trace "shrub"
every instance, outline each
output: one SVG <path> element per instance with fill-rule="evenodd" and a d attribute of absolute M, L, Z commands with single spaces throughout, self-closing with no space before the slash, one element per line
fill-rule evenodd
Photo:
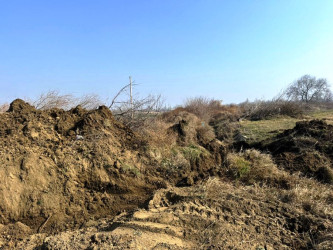
<path fill-rule="evenodd" d="M 222 109 L 222 105 L 221 101 L 216 100 L 207 98 L 205 97 L 196 97 L 194 98 L 190 98 L 185 101 L 184 105 L 184 109 L 187 111 L 196 115 L 201 119 L 205 121 L 209 121 L 213 113 L 215 113 L 221 110 Z"/>
<path fill-rule="evenodd" d="M 98 95 L 94 94 L 87 94 L 80 97 L 76 97 L 70 94 L 60 94 L 59 91 L 52 90 L 45 93 L 40 94 L 35 100 L 27 100 L 27 102 L 34 106 L 36 109 L 45 110 L 55 108 L 68 110 L 79 105 L 83 108 L 90 110 L 98 108 L 98 106 L 103 105 L 103 103 Z"/>
<path fill-rule="evenodd" d="M 179 114 L 186 112 L 193 114 L 200 119 L 196 127 L 197 132 L 198 140 L 204 144 L 208 142 L 216 137 L 220 140 L 228 140 L 232 141 L 233 135 L 236 128 L 237 130 L 237 122 L 240 117 L 241 112 L 239 107 L 236 105 L 222 105 L 221 101 L 210 99 L 203 97 L 197 97 L 195 98 L 190 98 L 185 102 L 184 107 L 180 107 L 169 113 L 174 115 Z"/>
<path fill-rule="evenodd" d="M 103 103 L 100 98 L 97 94 L 87 94 L 83 96 L 76 99 L 76 100 L 75 106 L 79 105 L 83 108 L 88 110 L 92 110 L 97 108 L 102 105 L 103 105 Z"/>
<path fill-rule="evenodd" d="M 215 137 L 214 129 L 210 126 L 208 122 L 203 121 L 194 114 L 184 110 L 184 108 L 178 108 L 176 109 L 162 114 L 161 117 L 162 120 L 170 125 L 170 131 L 174 132 L 177 138 L 177 144 L 183 146 L 187 146 L 193 144 L 199 144 L 203 146 L 207 145 L 208 143 L 212 141 Z"/>
<path fill-rule="evenodd" d="M 46 93 L 42 93 L 37 99 L 33 101 L 29 101 L 36 109 L 45 110 L 55 108 L 65 109 L 69 109 L 73 106 L 74 102 L 74 98 L 72 95 L 68 94 L 64 95 L 60 95 L 59 91 L 58 91 L 53 90 Z"/>
<path fill-rule="evenodd" d="M 267 119 L 278 116 L 283 116 L 298 117 L 303 114 L 303 108 L 301 103 L 289 101 L 274 100 L 272 101 L 256 101 L 251 103 L 247 102 L 240 104 L 240 106 L 242 109 L 245 117 L 251 120 L 260 120 Z"/>
<path fill-rule="evenodd" d="M 240 110 L 238 106 L 233 104 L 229 105 L 222 105 L 222 101 L 220 100 L 211 99 L 204 97 L 197 97 L 193 98 L 190 98 L 185 101 L 183 108 L 186 111 L 196 115 L 199 118 L 204 121 L 208 122 L 212 119 L 216 119 L 215 116 L 219 116 L 220 118 L 226 114 L 230 117 L 230 115 L 235 117 L 240 115 Z"/>

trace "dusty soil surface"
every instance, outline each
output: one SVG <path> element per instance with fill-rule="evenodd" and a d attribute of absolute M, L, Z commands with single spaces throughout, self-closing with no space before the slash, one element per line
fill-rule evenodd
<path fill-rule="evenodd" d="M 110 110 L 105 105 L 91 111 L 77 107 L 68 111 L 57 109 L 40 111 L 21 100 L 16 100 L 11 104 L 8 112 L 0 114 L 0 249 L 312 249 L 333 249 L 333 230 L 331 212 L 315 213 L 291 202 L 289 198 L 281 198 L 281 190 L 261 184 L 248 186 L 227 178 L 225 160 L 228 153 L 224 143 L 215 138 L 214 131 L 194 115 L 182 110 L 164 115 L 165 135 L 164 142 L 158 141 L 154 144 L 151 139 L 144 138 L 114 119 Z M 278 136 L 275 140 L 261 144 L 262 149 L 271 151 L 280 168 L 293 172 L 314 168 L 313 172 L 303 171 L 305 177 L 314 177 L 330 186 L 327 175 L 331 169 L 332 151 L 331 139 L 332 127 L 324 123 L 316 121 L 311 123 L 299 123 L 296 128 Z M 311 165 L 303 153 L 309 155 L 309 148 L 321 157 Z M 319 161 L 327 172 L 317 167 Z M 303 164 L 296 161 L 297 156 L 303 159 Z"/>
<path fill-rule="evenodd" d="M 124 212 L 111 220 L 101 220 L 92 222 L 84 229 L 64 232 L 53 236 L 40 235 L 34 235 L 15 246 L 19 249 L 32 249 L 37 246 L 43 249 L 177 249 L 307 249 L 312 248 L 315 240 L 317 249 L 328 249 L 332 246 L 332 220 L 315 218 L 310 214 L 300 213 L 294 206 L 275 200 L 269 195 L 261 193 L 251 187 L 240 189 L 229 183 L 223 183 L 212 178 L 204 185 L 190 187 L 162 189 L 156 192 L 145 208 L 128 213 Z"/>

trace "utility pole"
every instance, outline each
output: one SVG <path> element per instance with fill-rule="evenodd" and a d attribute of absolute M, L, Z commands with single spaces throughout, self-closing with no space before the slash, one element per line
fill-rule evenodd
<path fill-rule="evenodd" d="M 133 104 L 132 89 L 132 78 L 133 77 L 129 76 L 130 86 L 130 101 L 131 115 L 132 120 L 134 119 L 134 115 Z"/>

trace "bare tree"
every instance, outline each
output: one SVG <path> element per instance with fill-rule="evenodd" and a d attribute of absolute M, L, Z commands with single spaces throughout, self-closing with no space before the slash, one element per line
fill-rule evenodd
<path fill-rule="evenodd" d="M 131 91 L 131 87 L 138 85 L 134 83 L 130 83 L 121 88 L 118 92 L 113 98 L 109 107 L 112 111 L 116 118 L 124 123 L 134 129 L 140 127 L 148 119 L 153 117 L 162 109 L 163 105 L 163 101 L 160 95 L 149 95 L 145 97 L 132 96 L 129 92 Z"/>
<path fill-rule="evenodd" d="M 208 121 L 209 121 L 211 117 L 215 114 L 220 112 L 223 108 L 222 104 L 222 100 L 218 100 L 207 98 L 208 97 L 198 96 L 200 97 L 189 98 L 185 101 L 184 106 L 185 109 L 190 112 L 196 115 L 203 120 Z"/>
<path fill-rule="evenodd" d="M 243 117 L 252 120 L 258 120 L 267 119 L 281 115 L 293 117 L 298 117 L 303 114 L 302 103 L 295 101 L 291 101 L 280 99 L 274 99 L 272 100 L 256 100 L 252 102 L 247 101 L 240 104 L 239 105 L 243 112 Z"/>
<path fill-rule="evenodd" d="M 309 75 L 305 75 L 300 78 L 291 84 L 289 86 L 285 91 L 284 94 L 289 100 L 305 102 L 319 102 L 326 101 L 332 98 L 332 93 L 329 87 L 327 80 L 322 78 L 318 79 L 317 78 Z"/>

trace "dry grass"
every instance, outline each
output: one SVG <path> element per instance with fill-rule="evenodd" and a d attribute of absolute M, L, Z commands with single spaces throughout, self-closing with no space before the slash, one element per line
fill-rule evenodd
<path fill-rule="evenodd" d="M 246 184 L 251 184 L 258 183 L 285 188 L 289 186 L 290 179 L 288 174 L 284 171 L 280 170 L 275 164 L 269 154 L 263 154 L 257 150 L 251 149 L 243 152 L 237 153 L 229 153 L 227 157 L 227 172 L 228 176 L 238 181 L 240 181 Z"/>
<path fill-rule="evenodd" d="M 215 137 L 214 129 L 210 126 L 207 124 L 202 124 L 196 128 L 197 136 L 198 140 L 202 143 L 206 144 L 213 140 Z"/>
<path fill-rule="evenodd" d="M 150 145 L 154 147 L 165 147 L 169 148 L 174 146 L 176 143 L 176 134 L 171 132 L 169 129 L 172 125 L 172 123 L 167 122 L 160 118 L 161 117 L 157 117 L 146 121 L 144 126 L 138 131 L 144 138 L 148 140 Z"/>
<path fill-rule="evenodd" d="M 187 146 L 193 144 L 198 144 L 202 145 L 208 143 L 215 138 L 214 129 L 210 126 L 208 122 L 203 121 L 194 114 L 187 111 L 182 108 L 178 108 L 176 109 L 165 113 L 161 115 L 161 119 L 168 124 L 173 125 L 169 127 L 177 134 L 178 138 L 177 143 L 182 146 Z"/>
<path fill-rule="evenodd" d="M 306 117 L 306 119 L 317 119 L 324 120 L 329 124 L 333 125 L 333 109 L 329 110 L 323 111 L 317 111 L 308 113 Z"/>
<path fill-rule="evenodd" d="M 220 190 L 230 189 L 229 188 L 233 186 L 232 185 L 231 183 L 223 182 L 218 178 L 216 177 L 210 177 L 203 186 L 204 196 L 209 199 L 217 200 L 221 197 Z"/>
<path fill-rule="evenodd" d="M 319 183 L 315 180 L 303 178 L 295 178 L 295 183 L 294 187 L 289 190 L 280 190 L 279 199 L 287 203 L 294 204 L 304 211 L 324 217 L 333 218 L 333 193 L 332 186 Z"/>
<path fill-rule="evenodd" d="M 303 233 L 302 237 L 308 241 L 308 246 L 311 246 L 311 249 L 332 249 L 333 243 L 333 236 L 332 231 L 333 225 L 332 221 L 333 215 L 333 191 L 331 185 L 324 185 L 319 183 L 314 180 L 303 178 L 298 175 L 291 176 L 294 182 L 294 187 L 288 190 L 286 190 L 270 186 L 257 184 L 251 185 L 241 185 L 231 182 L 222 181 L 218 178 L 209 178 L 202 186 L 204 198 L 216 202 L 221 203 L 225 201 L 225 196 L 221 190 L 225 192 L 229 190 L 233 198 L 241 201 L 246 198 L 249 204 L 259 204 L 261 211 L 267 211 L 265 218 L 269 218 L 270 209 L 266 210 L 264 204 L 274 204 L 277 210 L 283 212 L 279 215 L 288 217 L 288 213 L 284 214 L 286 210 L 294 214 L 294 218 L 300 217 L 299 224 L 302 228 L 302 222 L 306 226 L 307 220 L 302 221 L 302 218 L 308 218 L 311 222 L 313 229 Z M 209 237 L 212 239 L 216 239 L 216 237 Z"/>
<path fill-rule="evenodd" d="M 325 218 L 333 218 L 333 189 L 331 185 L 322 184 L 312 179 L 305 178 L 295 174 L 287 177 L 294 183 L 290 189 L 282 189 L 268 185 L 260 185 L 258 184 L 242 186 L 238 186 L 239 192 L 248 191 L 256 196 L 260 200 L 278 200 L 284 203 L 290 204 L 301 212 L 309 212 L 312 214 Z M 211 199 L 218 200 L 221 195 L 219 190 L 224 190 L 233 188 L 234 184 L 233 183 L 223 182 L 217 178 L 210 178 L 203 186 L 206 197 Z"/>

